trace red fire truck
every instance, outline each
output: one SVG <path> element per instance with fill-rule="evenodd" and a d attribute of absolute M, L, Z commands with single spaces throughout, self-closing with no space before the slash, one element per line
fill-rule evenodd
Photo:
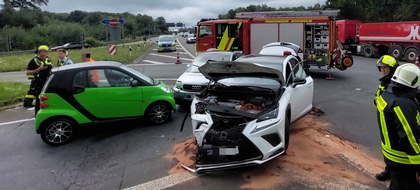
<path fill-rule="evenodd" d="M 339 10 L 328 10 L 326 11 L 284 11 L 262 12 L 248 12 L 238 13 L 235 19 L 203 19 L 197 23 L 196 30 L 196 48 L 197 52 L 205 51 L 211 48 L 215 48 L 220 50 L 243 51 L 244 54 L 258 54 L 264 45 L 274 42 L 288 42 L 293 43 L 301 47 L 302 52 L 298 52 L 301 58 L 307 62 L 308 66 L 331 69 L 333 67 L 344 70 L 353 65 L 353 60 L 351 56 L 343 52 L 336 40 L 335 17 Z"/>
<path fill-rule="evenodd" d="M 414 63 L 416 58 L 419 54 L 420 50 L 420 21 L 391 22 L 371 23 L 362 23 L 358 20 L 338 20 L 336 23 L 338 29 L 337 36 L 338 40 L 346 46 L 347 46 L 350 51 L 354 53 L 360 53 L 367 57 L 377 57 L 384 54 L 388 54 L 393 56 L 400 61 L 403 57 L 408 62 Z"/>

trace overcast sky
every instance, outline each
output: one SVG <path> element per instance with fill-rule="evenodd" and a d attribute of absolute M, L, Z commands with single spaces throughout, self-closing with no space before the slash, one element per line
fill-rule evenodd
<path fill-rule="evenodd" d="M 266 4 L 269 6 L 277 8 L 279 7 L 312 6 L 319 2 L 320 4 L 324 4 L 326 0 L 246 0 L 136 0 L 57 0 L 50 0 L 48 6 L 41 6 L 43 10 L 54 12 L 70 12 L 76 10 L 89 11 L 120 12 L 129 12 L 135 14 L 146 14 L 151 16 L 154 18 L 161 16 L 165 17 L 167 22 L 182 22 L 188 26 L 193 26 L 196 22 L 202 18 L 217 18 L 218 14 L 225 14 L 228 10 L 237 8 L 238 7 L 245 7 L 252 4 L 256 5 L 261 4 Z"/>

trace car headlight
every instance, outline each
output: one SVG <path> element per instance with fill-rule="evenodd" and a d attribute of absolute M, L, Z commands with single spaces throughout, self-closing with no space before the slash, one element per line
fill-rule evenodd
<path fill-rule="evenodd" d="M 176 43 L 174 42 L 173 41 L 172 46 L 176 46 Z"/>
<path fill-rule="evenodd" d="M 160 43 L 158 43 L 158 46 L 161 47 L 163 45 Z"/>
<path fill-rule="evenodd" d="M 263 115 L 257 119 L 257 123 L 259 122 L 266 121 L 272 119 L 274 119 L 278 117 L 279 108 L 277 108 Z M 257 132 L 261 130 L 272 126 L 276 124 L 277 122 L 273 123 L 269 123 L 265 125 L 257 125 L 257 126 L 251 133 L 251 134 Z"/>
<path fill-rule="evenodd" d="M 163 86 L 161 88 L 164 92 L 169 93 L 173 91 L 169 88 L 164 86 Z"/>
<path fill-rule="evenodd" d="M 279 108 L 277 108 L 261 116 L 257 119 L 257 122 L 260 122 L 265 121 L 270 119 L 274 119 L 278 117 Z"/>
<path fill-rule="evenodd" d="M 180 89 L 182 89 L 182 82 L 180 81 L 176 81 L 175 88 Z"/>

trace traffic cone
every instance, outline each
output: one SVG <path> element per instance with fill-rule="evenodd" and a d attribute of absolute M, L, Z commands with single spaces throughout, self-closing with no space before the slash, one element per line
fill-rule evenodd
<path fill-rule="evenodd" d="M 416 55 L 415 61 L 415 65 L 419 67 L 420 67 L 419 60 L 419 56 Z"/>
<path fill-rule="evenodd" d="M 179 52 L 177 52 L 177 55 L 175 64 L 181 64 L 182 63 L 179 56 Z"/>

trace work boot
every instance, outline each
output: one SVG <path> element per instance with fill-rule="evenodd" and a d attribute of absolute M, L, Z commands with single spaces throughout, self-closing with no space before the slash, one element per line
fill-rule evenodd
<path fill-rule="evenodd" d="M 378 181 L 383 181 L 390 180 L 391 178 L 390 174 L 388 170 L 386 170 L 382 172 L 375 175 L 375 176 Z"/>

